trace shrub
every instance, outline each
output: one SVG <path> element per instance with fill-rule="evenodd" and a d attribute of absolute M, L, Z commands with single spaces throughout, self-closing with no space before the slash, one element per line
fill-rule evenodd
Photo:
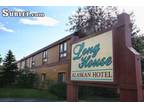
<path fill-rule="evenodd" d="M 80 98 L 87 97 L 91 96 L 89 97 L 94 96 L 100 96 L 110 98 L 114 98 L 118 97 L 118 94 L 116 93 L 116 89 L 109 88 L 99 87 L 92 87 L 80 86 L 79 89 L 79 96 Z"/>
<path fill-rule="evenodd" d="M 16 77 L 16 85 L 17 87 L 26 88 L 33 88 L 34 86 L 34 84 L 37 79 L 36 74 L 33 73 L 28 71 L 23 70 L 22 69 L 20 73 L 19 71 L 19 73 Z"/>
<path fill-rule="evenodd" d="M 48 89 L 48 85 L 52 82 L 49 80 L 46 80 L 42 81 L 38 81 L 37 87 L 40 89 Z"/>
<path fill-rule="evenodd" d="M 3 68 L 0 64 L 0 87 L 4 87 L 5 85 L 4 79 L 3 76 Z"/>
<path fill-rule="evenodd" d="M 56 95 L 56 97 L 57 95 L 59 99 L 65 99 L 66 97 L 66 83 L 52 83 L 48 85 L 48 91 L 51 93 Z"/>

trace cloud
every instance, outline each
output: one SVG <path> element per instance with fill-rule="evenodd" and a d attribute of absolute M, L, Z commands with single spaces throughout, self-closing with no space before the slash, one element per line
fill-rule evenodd
<path fill-rule="evenodd" d="M 6 27 L 5 26 L 4 24 L 0 23 L 0 30 L 7 32 L 13 32 L 15 31 Z"/>
<path fill-rule="evenodd" d="M 12 8 L 16 11 L 25 11 L 25 10 L 18 8 Z"/>
<path fill-rule="evenodd" d="M 29 18 L 22 18 L 20 19 L 20 23 L 28 25 L 34 25 L 47 26 L 54 26 L 59 23 L 58 22 L 58 21 L 52 18 L 48 17 L 36 17 L 32 18 L 31 19 Z"/>

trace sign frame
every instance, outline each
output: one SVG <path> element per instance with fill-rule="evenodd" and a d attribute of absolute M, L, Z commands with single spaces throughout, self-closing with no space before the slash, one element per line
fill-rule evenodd
<path fill-rule="evenodd" d="M 99 32 L 89 35 L 83 38 L 81 38 L 77 40 L 77 39 L 74 41 L 72 43 L 71 49 L 72 50 L 72 47 L 73 45 L 78 43 L 89 39 L 92 38 L 102 35 L 106 33 L 111 32 L 112 44 L 112 71 L 113 75 L 112 78 L 113 76 L 112 81 L 103 81 L 105 80 L 102 81 L 98 80 L 100 81 L 96 80 L 93 81 L 89 80 L 72 80 L 70 75 L 70 80 L 73 82 L 84 82 L 97 83 L 95 82 L 100 83 L 114 83 L 115 81 L 115 79 L 114 74 L 115 76 L 114 71 L 114 41 L 113 43 L 114 39 L 113 34 L 113 30 L 109 28 L 109 29 Z M 71 74 L 72 70 L 72 68 L 70 73 L 71 75 L 72 73 Z M 72 60 L 72 56 L 71 57 L 71 62 Z M 72 51 L 71 52 L 71 56 L 72 55 Z M 71 65 L 72 67 L 72 64 Z"/>

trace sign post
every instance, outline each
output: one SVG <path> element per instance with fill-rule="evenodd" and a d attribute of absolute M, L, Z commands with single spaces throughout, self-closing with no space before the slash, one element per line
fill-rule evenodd
<path fill-rule="evenodd" d="M 140 59 L 140 55 L 132 48 L 131 39 L 130 24 L 130 20 L 129 15 L 128 15 L 124 13 L 120 15 L 119 14 L 117 24 L 111 29 L 103 32 L 94 34 L 83 38 L 79 38 L 78 36 L 73 36 L 72 38 L 71 53 L 71 60 L 69 64 L 70 68 L 68 76 L 69 80 L 67 84 L 67 100 L 70 101 L 78 101 L 78 87 L 81 86 L 93 86 L 102 87 L 115 88 L 119 89 L 120 93 L 120 101 L 143 101 L 142 86 L 141 70 Z"/>

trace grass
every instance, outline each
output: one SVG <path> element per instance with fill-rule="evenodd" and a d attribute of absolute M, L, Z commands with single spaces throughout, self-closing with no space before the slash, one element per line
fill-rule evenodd
<path fill-rule="evenodd" d="M 18 88 L 0 88 L 0 99 L 5 98 L 22 99 L 36 99 L 40 100 L 53 101 L 66 101 L 64 98 L 63 100 L 61 99 L 57 96 L 50 93 L 49 92 L 48 90 L 42 90 L 34 89 Z M 85 97 L 80 97 L 79 100 L 79 102 L 116 102 L 120 100 L 117 98 L 108 98 L 100 96 L 83 96 Z"/>
<path fill-rule="evenodd" d="M 52 101 L 57 101 L 58 99 L 58 97 L 48 92 L 48 90 L 44 90 L 32 89 L 16 88 L 0 88 L 0 98 L 25 98 L 29 99 L 27 98 L 40 99 L 46 99 Z"/>

